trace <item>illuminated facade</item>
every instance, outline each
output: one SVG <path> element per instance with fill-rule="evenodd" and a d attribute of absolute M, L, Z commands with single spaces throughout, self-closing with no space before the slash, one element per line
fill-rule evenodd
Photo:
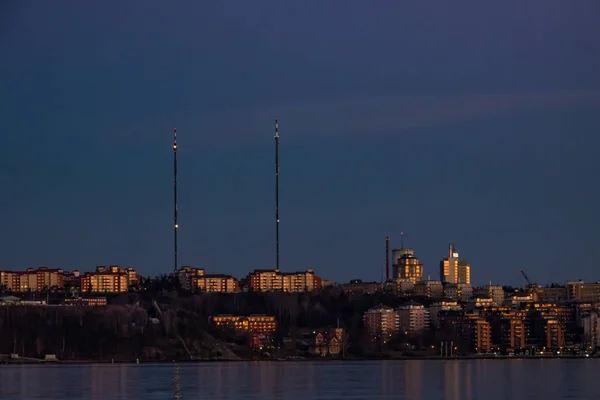
<path fill-rule="evenodd" d="M 393 266 L 393 279 L 405 279 L 411 281 L 413 284 L 423 279 L 423 266 L 416 257 L 412 249 L 394 249 L 392 252 Z"/>
<path fill-rule="evenodd" d="M 181 287 L 186 290 L 190 290 L 193 287 L 195 287 L 193 279 L 196 277 L 200 277 L 205 275 L 205 270 L 200 268 L 195 268 L 188 266 L 183 266 L 177 273 L 177 277 L 179 280 Z"/>
<path fill-rule="evenodd" d="M 410 334 L 429 329 L 430 321 L 430 314 L 428 309 L 424 308 L 424 306 L 412 301 L 408 304 L 400 307 L 397 310 L 399 324 L 398 325 L 399 330 Z"/>
<path fill-rule="evenodd" d="M 491 350 L 491 329 L 489 323 L 483 319 L 478 318 L 472 320 L 472 326 L 471 324 L 473 339 L 473 343 L 476 353 L 489 353 Z"/>
<path fill-rule="evenodd" d="M 556 286 L 554 287 L 542 287 L 532 288 L 533 295 L 535 301 L 542 302 L 547 302 L 567 300 L 567 288 L 563 286 L 563 287 Z"/>
<path fill-rule="evenodd" d="M 8 291 L 17 292 L 40 291 L 44 289 L 61 288 L 64 286 L 64 271 L 61 269 L 52 269 L 45 267 L 39 267 L 37 270 L 30 268 L 25 271 L 4 271 L 0 270 L 0 285 L 5 285 Z"/>
<path fill-rule="evenodd" d="M 473 296 L 482 299 L 487 298 L 492 300 L 495 305 L 499 306 L 503 305 L 505 298 L 505 293 L 502 286 L 498 286 L 490 284 L 482 287 L 476 288 L 474 290 Z"/>
<path fill-rule="evenodd" d="M 550 349 L 556 351 L 560 351 L 564 346 L 564 331 L 561 325 L 558 320 L 552 319 L 546 320 L 545 333 L 545 345 L 546 349 Z"/>
<path fill-rule="evenodd" d="M 65 298 L 64 303 L 68 305 L 91 306 L 107 306 L 107 297 L 97 297 L 95 298 Z"/>
<path fill-rule="evenodd" d="M 363 322 L 370 335 L 387 335 L 391 336 L 399 331 L 399 327 L 398 312 L 390 307 L 380 304 L 380 305 L 372 308 L 363 314 Z"/>
<path fill-rule="evenodd" d="M 229 328 L 241 331 L 253 333 L 267 334 L 271 335 L 276 331 L 277 325 L 275 317 L 261 314 L 255 314 L 248 316 L 222 315 L 211 317 L 211 322 L 216 326 L 222 328 Z"/>
<path fill-rule="evenodd" d="M 459 260 L 459 255 L 453 244 L 449 244 L 449 250 L 448 257 L 441 260 L 440 265 L 440 280 L 444 283 L 454 283 L 469 284 L 471 283 L 470 276 L 470 266 L 465 260 Z"/>
<path fill-rule="evenodd" d="M 114 265 L 109 267 L 101 266 L 96 267 L 96 272 L 87 272 L 80 277 L 81 281 L 81 291 L 84 293 L 88 292 L 95 293 L 115 293 L 128 291 L 129 285 L 137 282 L 137 275 L 133 269 L 133 268 L 122 269 L 119 267 Z"/>
<path fill-rule="evenodd" d="M 429 311 L 431 324 L 436 327 L 440 327 L 439 316 L 440 311 L 461 311 L 462 307 L 455 301 L 450 302 L 446 301 L 434 303 L 428 307 Z"/>
<path fill-rule="evenodd" d="M 470 266 L 467 262 L 463 260 L 459 260 L 458 265 L 458 282 L 456 283 L 465 284 L 469 284 L 471 283 L 470 276 Z"/>
<path fill-rule="evenodd" d="M 499 318 L 490 318 L 490 324 L 492 332 L 492 344 L 495 350 L 499 350 L 507 354 L 526 347 L 526 328 L 521 318 L 517 317 L 510 312 L 503 312 L 495 313 L 503 316 Z"/>
<path fill-rule="evenodd" d="M 566 292 L 568 300 L 587 301 L 596 301 L 600 300 L 600 282 L 592 283 L 586 283 L 582 281 L 572 281 L 566 283 Z"/>
<path fill-rule="evenodd" d="M 250 283 L 250 287 L 253 291 L 264 292 L 272 291 L 297 292 L 311 291 L 321 289 L 321 279 L 315 275 L 313 269 L 309 269 L 303 272 L 283 273 L 278 270 L 256 270 L 249 274 L 248 279 Z"/>
<path fill-rule="evenodd" d="M 239 291 L 239 283 L 237 279 L 229 275 L 215 274 L 205 275 L 196 275 L 191 277 L 191 284 L 194 289 L 204 292 L 219 293 L 233 293 Z"/>

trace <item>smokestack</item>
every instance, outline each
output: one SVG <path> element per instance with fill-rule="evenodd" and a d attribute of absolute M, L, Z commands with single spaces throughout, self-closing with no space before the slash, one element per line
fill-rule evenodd
<path fill-rule="evenodd" d="M 274 136 L 275 144 L 275 173 L 276 177 L 275 184 L 275 194 L 276 208 L 275 212 L 276 226 L 276 270 L 280 270 L 279 257 L 279 162 L 278 145 L 279 141 L 278 124 L 278 117 L 275 120 L 275 138 Z"/>
<path fill-rule="evenodd" d="M 386 282 L 390 280 L 389 271 L 389 261 L 390 257 L 389 250 L 389 244 L 390 238 L 388 237 L 386 237 Z"/>
<path fill-rule="evenodd" d="M 174 272 L 177 272 L 178 268 L 178 239 L 177 237 L 178 225 L 177 214 L 178 216 L 177 195 L 177 151 L 176 132 L 176 128 L 173 129 L 174 138 L 173 142 L 174 164 Z"/>

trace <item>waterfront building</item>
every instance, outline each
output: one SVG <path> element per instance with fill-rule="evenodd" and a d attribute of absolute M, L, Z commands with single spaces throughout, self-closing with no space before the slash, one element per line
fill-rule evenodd
<path fill-rule="evenodd" d="M 83 298 L 66 298 L 63 303 L 67 305 L 90 306 L 107 306 L 107 297 L 85 297 Z"/>
<path fill-rule="evenodd" d="M 462 307 L 455 301 L 444 301 L 440 302 L 432 303 L 428 308 L 429 310 L 430 322 L 433 327 L 439 328 L 440 324 L 439 317 L 439 313 L 442 311 L 461 311 Z"/>
<path fill-rule="evenodd" d="M 413 334 L 429 328 L 430 322 L 430 315 L 429 310 L 422 305 L 411 300 L 408 304 L 398 307 L 397 311 L 398 319 L 398 327 L 399 331 L 403 331 L 407 334 Z"/>
<path fill-rule="evenodd" d="M 254 314 L 247 316 L 225 315 L 220 315 L 211 317 L 211 322 L 216 326 L 220 328 L 230 328 L 239 331 L 255 333 L 270 334 L 274 334 L 277 328 L 277 324 L 274 316 L 272 316 L 261 314 Z"/>
<path fill-rule="evenodd" d="M 375 336 L 391 336 L 395 334 L 399 331 L 399 327 L 398 312 L 390 307 L 381 304 L 369 309 L 363 316 L 363 321 L 366 328 L 370 335 Z"/>

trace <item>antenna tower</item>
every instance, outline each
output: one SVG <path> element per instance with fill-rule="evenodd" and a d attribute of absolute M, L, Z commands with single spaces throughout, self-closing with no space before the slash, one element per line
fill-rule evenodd
<path fill-rule="evenodd" d="M 174 167 L 174 272 L 177 272 L 178 268 L 178 216 L 177 193 L 177 149 L 176 132 L 176 128 L 174 128 L 173 131 L 174 136 L 173 141 Z"/>
<path fill-rule="evenodd" d="M 275 194 L 276 208 L 275 212 L 276 226 L 276 270 L 280 270 L 279 255 L 279 149 L 278 117 L 275 120 L 275 138 L 274 136 L 275 144 Z"/>

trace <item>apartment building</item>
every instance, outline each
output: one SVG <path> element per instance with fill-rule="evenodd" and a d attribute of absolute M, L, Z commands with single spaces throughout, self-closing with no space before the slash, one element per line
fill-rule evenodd
<path fill-rule="evenodd" d="M 441 281 L 425 280 L 427 281 L 421 281 L 417 282 L 414 286 L 414 294 L 417 296 L 427 297 L 434 298 L 443 298 L 444 294 L 444 290 L 443 285 Z"/>
<path fill-rule="evenodd" d="M 189 266 L 183 266 L 177 273 L 177 277 L 179 281 L 182 288 L 186 290 L 191 290 L 194 286 L 193 278 L 200 277 L 205 275 L 205 269 L 200 268 L 196 268 Z"/>
<path fill-rule="evenodd" d="M 363 316 L 363 321 L 368 333 L 374 336 L 391 336 L 397 333 L 399 329 L 398 312 L 390 307 L 381 304 L 369 309 Z"/>
<path fill-rule="evenodd" d="M 107 297 L 95 297 L 93 298 L 66 298 L 63 303 L 67 305 L 88 306 L 107 306 Z"/>
<path fill-rule="evenodd" d="M 424 306 L 411 300 L 408 304 L 401 306 L 397 309 L 399 331 L 403 331 L 408 334 L 411 334 L 422 331 L 429 328 L 430 322 L 430 317 L 429 310 L 424 307 Z"/>
<path fill-rule="evenodd" d="M 502 286 L 492 285 L 491 282 L 489 284 L 482 287 L 475 288 L 473 292 L 473 297 L 482 299 L 486 298 L 491 299 L 494 304 L 500 306 L 504 304 L 505 296 L 504 290 L 503 290 Z"/>
<path fill-rule="evenodd" d="M 93 293 L 115 293 L 128 291 L 129 285 L 138 282 L 138 278 L 133 268 L 121 269 L 119 266 L 113 265 L 108 267 L 104 266 L 97 266 L 95 272 L 87 272 L 80 276 L 81 282 L 81 289 L 82 293 L 92 292 Z"/>
<path fill-rule="evenodd" d="M 202 275 L 196 275 L 191 277 L 191 287 L 201 292 L 218 293 L 233 293 L 239 291 L 239 283 L 237 279 L 229 275 L 219 274 L 206 274 Z"/>
<path fill-rule="evenodd" d="M 583 301 L 596 301 L 600 300 L 600 282 L 591 283 L 587 283 L 582 281 L 571 281 L 566 283 L 566 292 L 568 300 Z"/>
<path fill-rule="evenodd" d="M 462 309 L 460 305 L 455 301 L 443 301 L 434 303 L 429 306 L 429 310 L 430 322 L 432 326 L 436 327 L 440 327 L 439 314 L 442 311 L 461 311 Z"/>
<path fill-rule="evenodd" d="M 8 291 L 17 292 L 40 291 L 44 289 L 50 289 L 54 287 L 61 288 L 64 286 L 64 271 L 61 269 L 53 269 L 45 267 L 40 267 L 37 269 L 29 268 L 25 271 L 6 271 L 0 270 L 0 285 L 6 286 Z"/>
<path fill-rule="evenodd" d="M 254 291 L 264 292 L 271 291 L 298 292 L 311 291 L 321 289 L 322 285 L 322 280 L 316 276 L 312 268 L 302 272 L 284 273 L 279 270 L 255 270 L 249 274 L 248 279 L 250 283 L 250 288 Z"/>

